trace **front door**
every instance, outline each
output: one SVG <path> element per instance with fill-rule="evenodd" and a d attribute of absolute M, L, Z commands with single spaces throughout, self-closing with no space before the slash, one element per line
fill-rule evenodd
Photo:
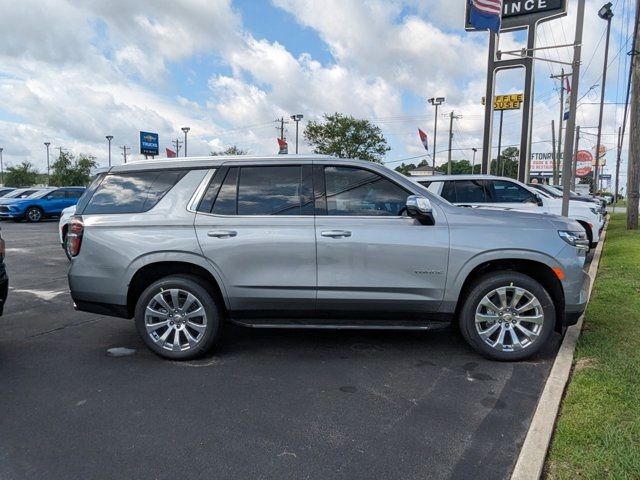
<path fill-rule="evenodd" d="M 203 253 L 222 279 L 234 318 L 255 318 L 312 316 L 315 311 L 316 281 L 316 252 L 312 195 L 311 166 L 291 165 L 284 164 L 276 166 L 232 166 L 220 168 L 216 173 L 199 207 L 195 222 L 196 233 Z"/>
<path fill-rule="evenodd" d="M 435 225 L 426 226 L 403 214 L 407 196 L 413 193 L 389 179 L 371 170 L 317 163 L 314 167 L 314 186 L 316 190 L 316 230 L 318 273 L 318 315 L 341 317 L 367 313 L 366 319 L 384 319 L 411 312 L 419 316 L 437 311 L 444 295 L 449 251 L 449 231 L 443 214 L 437 214 Z"/>

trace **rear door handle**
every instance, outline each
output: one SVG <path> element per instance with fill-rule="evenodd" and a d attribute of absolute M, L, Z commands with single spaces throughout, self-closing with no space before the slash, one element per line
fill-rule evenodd
<path fill-rule="evenodd" d="M 219 238 L 229 238 L 237 236 L 237 232 L 236 231 L 228 230 L 219 230 L 215 231 L 211 231 L 207 232 L 208 237 Z"/>
<path fill-rule="evenodd" d="M 329 230 L 327 231 L 323 231 L 321 232 L 321 236 L 325 237 L 338 238 L 342 238 L 351 237 L 351 233 L 350 231 L 342 230 Z"/>

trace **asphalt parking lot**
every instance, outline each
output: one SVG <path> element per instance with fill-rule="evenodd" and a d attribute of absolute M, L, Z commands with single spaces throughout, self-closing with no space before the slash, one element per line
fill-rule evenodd
<path fill-rule="evenodd" d="M 327 332 L 263 331 L 229 327 L 217 351 L 205 359 L 184 363 L 165 361 L 148 352 L 139 340 L 132 321 L 74 312 L 66 284 L 68 263 L 57 241 L 56 221 L 36 225 L 2 222 L 2 232 L 7 244 L 6 260 L 11 289 L 0 329 L 0 479 L 14 479 L 171 478 L 360 479 L 484 479 L 508 479 L 561 338 L 555 333 L 552 345 L 531 361 L 511 364 L 487 361 L 472 351 L 451 327 L 429 332 Z M 109 356 L 107 350 L 118 346 L 136 350 L 132 356 Z"/>

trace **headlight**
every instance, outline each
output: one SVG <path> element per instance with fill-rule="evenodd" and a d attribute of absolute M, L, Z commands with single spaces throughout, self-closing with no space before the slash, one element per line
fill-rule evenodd
<path fill-rule="evenodd" d="M 587 251 L 589 248 L 589 242 L 587 237 L 586 232 L 566 231 L 558 231 L 559 236 L 567 243 L 581 250 Z"/>

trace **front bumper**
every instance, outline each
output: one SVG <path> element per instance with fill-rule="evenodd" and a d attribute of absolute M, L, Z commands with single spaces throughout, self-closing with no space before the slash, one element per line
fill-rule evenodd
<path fill-rule="evenodd" d="M 575 325 L 587 307 L 588 302 L 589 290 L 591 282 L 591 278 L 587 272 L 583 271 L 581 277 L 575 284 L 570 287 L 568 292 L 565 286 L 565 312 L 563 324 L 565 326 Z"/>

